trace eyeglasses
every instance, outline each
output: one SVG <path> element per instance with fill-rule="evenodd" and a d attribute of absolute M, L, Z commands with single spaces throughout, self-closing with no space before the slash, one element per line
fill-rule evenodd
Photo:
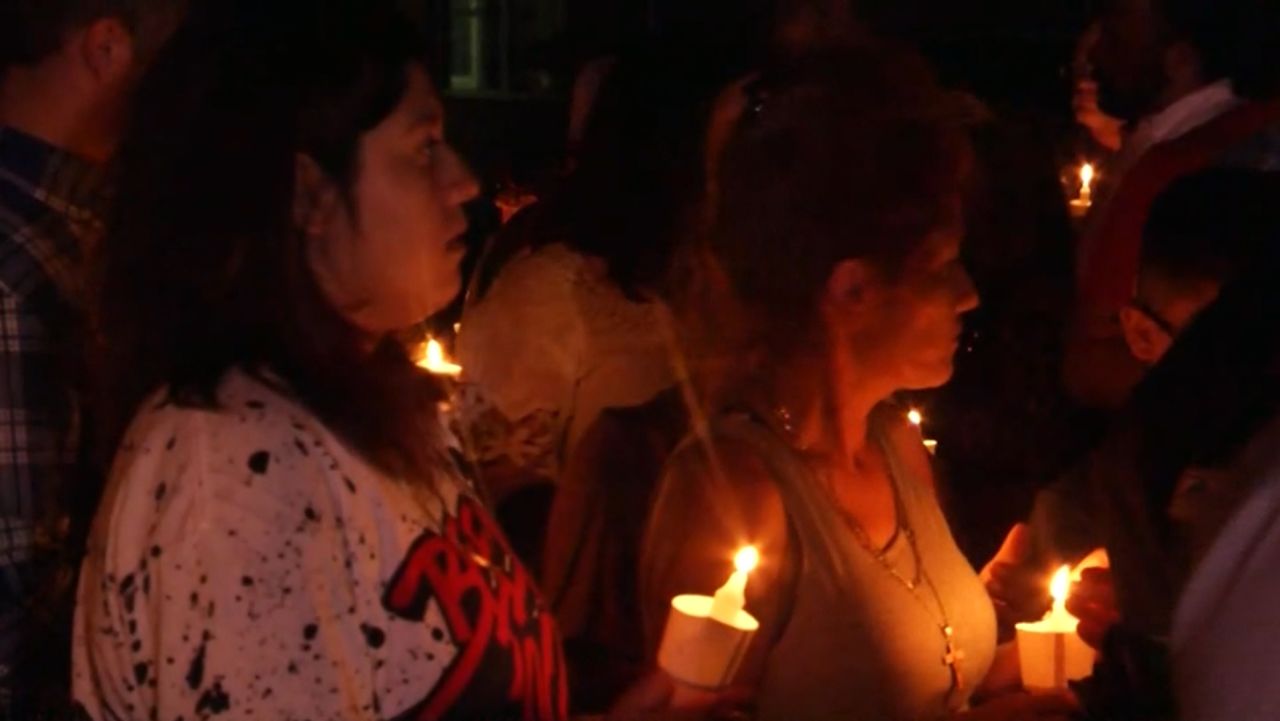
<path fill-rule="evenodd" d="M 1130 305 L 1145 316 L 1164 333 L 1171 338 L 1176 338 L 1180 331 L 1180 329 L 1145 302 L 1140 299 L 1135 297 L 1130 301 Z"/>

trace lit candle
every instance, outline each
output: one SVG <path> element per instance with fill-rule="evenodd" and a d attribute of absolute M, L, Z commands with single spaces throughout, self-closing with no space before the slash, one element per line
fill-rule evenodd
<path fill-rule="evenodd" d="M 1090 163 L 1086 162 L 1081 166 L 1080 173 L 1081 187 L 1078 199 L 1084 203 L 1091 203 L 1092 197 L 1092 184 L 1095 174 L 1095 167 Z"/>
<path fill-rule="evenodd" d="M 1062 566 L 1053 577 L 1050 585 L 1053 607 L 1041 621 L 1017 624 L 1017 642 L 1023 686 L 1029 690 L 1067 689 L 1067 682 L 1087 677 L 1092 671 L 1096 653 L 1077 635 L 1078 620 L 1066 610 L 1065 605 L 1070 587 L 1072 571 L 1070 566 Z"/>
<path fill-rule="evenodd" d="M 1079 170 L 1080 188 L 1078 196 L 1070 202 L 1072 214 L 1078 217 L 1083 216 L 1090 208 L 1092 204 L 1092 184 L 1096 175 L 1096 168 L 1090 163 L 1084 162 Z"/>
<path fill-rule="evenodd" d="M 442 345 L 433 338 L 429 338 L 426 343 L 421 358 L 417 363 L 420 367 L 435 375 L 441 375 L 456 378 L 462 373 L 462 367 L 449 361 L 445 357 Z"/>
<path fill-rule="evenodd" d="M 758 564 L 759 557 L 758 552 L 754 547 L 749 546 L 740 550 L 735 557 L 735 570 L 725 584 L 717 590 L 713 598 L 709 617 L 726 625 L 733 625 L 745 606 L 745 589 L 748 575 Z"/>
<path fill-rule="evenodd" d="M 908 412 L 906 417 L 909 423 L 922 430 L 923 416 L 919 410 L 912 408 Z M 936 455 L 938 444 L 936 440 L 925 438 L 922 443 L 930 455 Z"/>
<path fill-rule="evenodd" d="M 678 684 L 674 705 L 679 706 L 682 700 L 696 697 L 695 690 L 712 690 L 726 687 L 737 672 L 752 637 L 759 627 L 759 622 L 745 610 L 745 590 L 749 574 L 759 562 L 758 550 L 749 546 L 738 551 L 734 560 L 735 569 L 726 582 L 711 596 L 689 594 L 674 597 L 658 655 L 658 663 Z"/>

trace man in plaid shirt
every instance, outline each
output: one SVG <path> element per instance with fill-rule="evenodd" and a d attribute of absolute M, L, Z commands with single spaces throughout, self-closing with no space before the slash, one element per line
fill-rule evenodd
<path fill-rule="evenodd" d="M 12 128 L 0 128 L 0 651 L 3 665 L 12 672 L 22 633 L 32 622 L 27 613 L 37 589 L 58 580 L 49 574 L 67 574 L 55 566 L 65 513 L 56 506 L 64 484 L 73 483 L 79 439 L 79 388 L 82 374 L 75 372 L 77 334 L 83 307 L 80 268 L 82 247 L 98 236 L 98 168 Z"/>
<path fill-rule="evenodd" d="M 82 261 L 89 247 L 102 235 L 103 169 L 125 124 L 127 99 L 146 59 L 150 59 L 180 18 L 180 0 L 0 0 L 0 718 L 53 718 L 66 713 L 71 600 L 79 551 L 68 539 L 72 516 L 88 516 L 91 508 L 72 514 L 71 504 L 92 502 L 97 483 L 81 461 L 84 387 L 85 294 Z"/>

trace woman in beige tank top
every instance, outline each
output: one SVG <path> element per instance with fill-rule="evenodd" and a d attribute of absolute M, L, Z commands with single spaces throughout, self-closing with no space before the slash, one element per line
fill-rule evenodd
<path fill-rule="evenodd" d="M 708 413 L 669 461 L 651 513 L 640 570 L 647 636 L 655 647 L 674 594 L 714 592 L 738 546 L 755 544 L 764 560 L 749 585 L 747 604 L 762 623 L 738 680 L 757 689 L 760 720 L 1041 719 L 1063 711 L 1064 699 L 1014 696 L 969 709 L 997 655 L 993 605 L 977 576 L 957 548 L 936 499 L 930 463 L 918 434 L 887 401 L 898 390 L 936 387 L 948 380 L 962 328 L 961 316 L 978 305 L 976 292 L 958 257 L 963 230 L 961 200 L 969 152 L 962 125 L 918 61 L 867 50 L 757 82 L 723 158 L 704 272 L 684 305 L 682 330 L 695 360 L 697 394 Z"/>

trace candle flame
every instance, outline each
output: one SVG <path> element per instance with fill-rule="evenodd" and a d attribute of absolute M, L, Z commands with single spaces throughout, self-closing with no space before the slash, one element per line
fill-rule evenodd
<path fill-rule="evenodd" d="M 1067 565 L 1063 565 L 1055 574 L 1050 585 L 1050 593 L 1056 605 L 1064 604 L 1070 591 L 1071 575 L 1071 567 Z"/>
<path fill-rule="evenodd" d="M 748 573 L 755 569 L 759 562 L 759 551 L 753 546 L 747 546 L 738 551 L 734 560 L 734 565 L 739 572 Z"/>
<path fill-rule="evenodd" d="M 446 359 L 442 345 L 435 338 L 429 338 L 426 342 L 422 356 L 418 363 L 420 367 L 433 374 L 440 375 L 457 376 L 463 371 L 460 366 Z"/>
<path fill-rule="evenodd" d="M 1080 176 L 1082 192 L 1087 193 L 1091 190 L 1091 186 L 1094 179 L 1096 171 L 1094 166 L 1090 163 L 1086 162 L 1080 167 Z"/>
<path fill-rule="evenodd" d="M 918 427 L 922 425 L 923 417 L 919 411 L 915 409 L 910 409 L 907 414 L 907 418 L 910 423 Z"/>

